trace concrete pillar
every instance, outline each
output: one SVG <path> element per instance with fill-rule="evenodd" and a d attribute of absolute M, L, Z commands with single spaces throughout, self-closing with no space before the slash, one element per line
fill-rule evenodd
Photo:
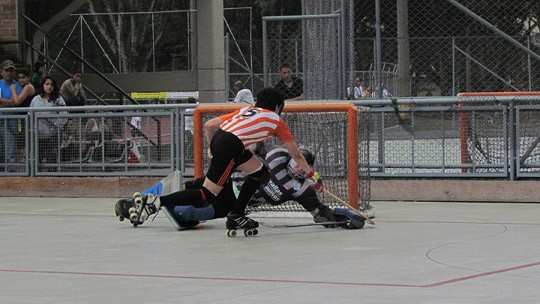
<path fill-rule="evenodd" d="M 197 67 L 199 98 L 200 102 L 226 102 L 225 81 L 224 35 L 223 8 L 223 0 L 198 0 L 197 27 Z"/>
<path fill-rule="evenodd" d="M 397 23 L 398 39 L 397 43 L 398 47 L 398 92 L 399 96 L 411 96 L 410 61 L 410 49 L 409 32 L 408 9 L 408 0 L 397 0 Z"/>

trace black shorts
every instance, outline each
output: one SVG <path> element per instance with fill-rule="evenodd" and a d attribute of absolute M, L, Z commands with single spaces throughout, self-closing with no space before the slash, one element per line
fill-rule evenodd
<path fill-rule="evenodd" d="M 237 167 L 250 159 L 253 155 L 250 150 L 246 150 L 240 139 L 234 134 L 219 129 L 212 138 L 210 146 L 210 150 L 213 156 L 210 162 L 210 166 L 207 172 L 206 177 L 218 185 L 223 186 L 229 179 L 231 174 Z"/>

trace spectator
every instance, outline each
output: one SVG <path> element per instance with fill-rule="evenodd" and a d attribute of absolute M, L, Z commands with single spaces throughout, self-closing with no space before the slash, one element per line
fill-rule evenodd
<path fill-rule="evenodd" d="M 280 81 L 276 84 L 274 88 L 280 92 L 284 96 L 286 100 L 299 100 L 304 98 L 303 83 L 302 79 L 298 78 L 292 74 L 292 71 L 290 67 L 286 62 L 280 66 L 279 70 L 280 76 Z"/>
<path fill-rule="evenodd" d="M 359 79 L 361 78 L 356 78 L 355 82 L 355 86 L 351 88 L 352 87 L 348 87 L 347 90 L 347 95 L 348 99 L 359 99 L 363 97 L 364 95 L 365 88 L 364 87 L 363 80 Z"/>
<path fill-rule="evenodd" d="M 60 95 L 65 99 L 66 105 L 71 106 L 81 106 L 85 105 L 86 95 L 82 83 L 81 73 L 78 71 L 73 74 L 71 78 L 65 80 L 60 89 Z"/>
<path fill-rule="evenodd" d="M 233 95 L 231 96 L 237 96 L 239 91 L 243 89 L 243 84 L 241 80 L 236 80 L 233 85 L 232 90 Z"/>
<path fill-rule="evenodd" d="M 31 80 L 31 82 L 34 87 L 35 88 L 39 88 L 41 81 L 45 74 L 44 72 L 45 66 L 40 62 L 36 62 L 33 66 Z"/>
<path fill-rule="evenodd" d="M 0 64 L 2 79 L 0 81 L 0 106 L 6 107 L 14 105 L 14 96 L 20 94 L 22 89 L 19 83 L 15 79 L 16 71 L 14 62 L 10 60 L 5 60 Z M 5 120 L 0 120 L 0 141 L 1 145 L 0 158 L 0 162 L 7 163 L 16 163 L 16 139 L 17 119 L 7 119 Z M 10 167 L 7 171 L 12 171 Z M 4 115 L 1 111 L 0 115 Z M 13 93 L 12 90 L 12 84 L 13 86 Z"/>
<path fill-rule="evenodd" d="M 370 98 L 374 97 L 373 94 L 371 87 L 367 87 L 364 91 L 362 96 L 365 98 Z"/>
<path fill-rule="evenodd" d="M 17 75 L 18 81 L 22 89 L 20 94 L 16 94 L 16 85 L 14 84 L 11 85 L 11 89 L 13 97 L 13 102 L 15 106 L 22 107 L 30 107 L 30 104 L 33 98 L 36 94 L 36 90 L 34 86 L 30 81 L 29 73 L 25 71 L 20 71 Z"/>
<path fill-rule="evenodd" d="M 54 163 L 57 159 L 57 152 L 59 141 L 59 134 L 62 130 L 65 123 L 65 119 L 45 119 L 43 118 L 38 120 L 38 140 L 39 154 L 38 156 L 41 163 Z M 54 79 L 48 76 L 42 80 L 39 90 L 39 94 L 34 97 L 31 103 L 30 107 L 51 107 L 66 106 L 64 99 L 60 96 L 58 87 Z"/>
<path fill-rule="evenodd" d="M 234 99 L 234 103 L 241 103 L 254 104 L 254 98 L 252 93 L 251 90 L 247 89 L 241 89 L 237 94 Z"/>

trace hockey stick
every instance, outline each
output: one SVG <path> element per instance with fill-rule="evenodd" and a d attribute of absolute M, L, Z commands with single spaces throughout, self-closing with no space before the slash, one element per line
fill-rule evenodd
<path fill-rule="evenodd" d="M 358 215 L 364 218 L 369 224 L 374 225 L 375 225 L 375 222 L 366 214 L 356 209 L 347 202 L 342 199 L 328 190 L 326 187 L 323 187 L 323 191 L 329 195 L 357 215 Z"/>
<path fill-rule="evenodd" d="M 330 221 L 326 222 L 311 223 L 293 224 L 279 224 L 275 225 L 271 224 L 268 224 L 261 222 L 261 225 L 264 226 L 272 228 L 287 228 L 304 227 L 315 226 L 336 225 L 341 225 L 349 223 L 349 221 Z"/>

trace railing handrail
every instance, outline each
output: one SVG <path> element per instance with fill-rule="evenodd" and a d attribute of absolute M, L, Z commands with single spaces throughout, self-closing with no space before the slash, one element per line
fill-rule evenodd
<path fill-rule="evenodd" d="M 91 106 L 72 106 L 50 107 L 29 107 L 25 108 L 21 107 L 16 107 L 0 108 L 0 112 L 56 112 L 60 111 L 65 112 L 79 111 L 90 112 L 100 111 L 104 112 L 106 111 L 133 110 L 137 111 L 156 110 L 186 109 L 194 109 L 196 106 L 196 104 L 166 104 L 162 105 L 154 104 L 148 105 L 113 105 Z"/>

